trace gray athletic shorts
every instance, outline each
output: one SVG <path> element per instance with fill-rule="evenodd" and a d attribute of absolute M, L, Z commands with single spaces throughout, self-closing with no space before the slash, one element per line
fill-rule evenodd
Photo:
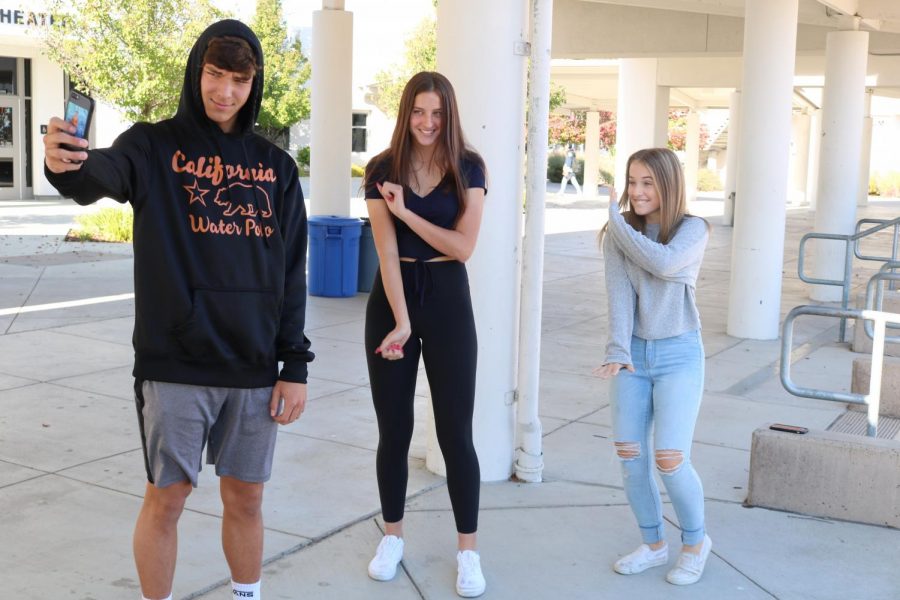
<path fill-rule="evenodd" d="M 196 488 L 204 447 L 207 443 L 207 464 L 214 464 L 217 476 L 228 476 L 246 482 L 265 482 L 270 478 L 278 424 L 270 416 L 271 387 L 247 389 L 211 387 L 152 381 L 136 382 L 135 393 L 148 481 L 161 488 L 186 479 Z"/>

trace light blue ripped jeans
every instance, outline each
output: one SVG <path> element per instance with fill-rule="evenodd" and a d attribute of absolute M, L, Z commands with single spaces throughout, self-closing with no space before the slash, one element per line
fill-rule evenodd
<path fill-rule="evenodd" d="M 635 374 L 623 369 L 611 380 L 612 415 L 615 446 L 622 466 L 625 491 L 640 528 L 644 543 L 651 544 L 664 540 L 662 510 L 659 490 L 653 474 L 654 462 L 665 485 L 682 529 L 682 541 L 686 546 L 701 543 L 704 537 L 704 496 L 701 482 L 690 461 L 691 445 L 703 391 L 705 357 L 700 330 L 669 338 L 650 340 L 632 337 L 631 352 Z M 652 430 L 654 444 L 650 444 Z"/>

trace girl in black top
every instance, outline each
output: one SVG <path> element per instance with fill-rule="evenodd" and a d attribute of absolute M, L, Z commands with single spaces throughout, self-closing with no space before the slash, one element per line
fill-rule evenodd
<path fill-rule="evenodd" d="M 476 547 L 480 473 L 472 435 L 477 344 L 465 263 L 473 252 L 480 226 L 486 189 L 484 163 L 478 154 L 466 146 L 460 124 L 454 91 L 449 81 L 437 72 L 422 72 L 414 76 L 405 86 L 390 147 L 370 161 L 366 170 L 366 199 L 380 265 L 367 306 L 365 340 L 370 381 L 380 434 L 376 463 L 380 497 L 386 532 L 367 571 L 374 580 L 392 580 L 403 552 L 402 523 L 408 474 L 408 451 L 414 424 L 413 404 L 419 359 L 422 354 L 430 386 L 437 437 L 446 464 L 448 488 L 458 531 L 458 561 L 457 594 L 466 597 L 480 596 L 486 588 Z"/>

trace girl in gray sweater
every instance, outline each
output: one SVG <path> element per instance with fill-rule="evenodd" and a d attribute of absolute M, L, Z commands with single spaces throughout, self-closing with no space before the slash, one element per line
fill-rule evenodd
<path fill-rule="evenodd" d="M 712 545 L 704 525 L 704 501 L 702 484 L 690 461 L 691 443 L 702 396 L 705 359 L 695 298 L 695 286 L 708 237 L 708 224 L 701 218 L 687 215 L 683 173 L 677 156 L 669 149 L 655 148 L 637 151 L 627 162 L 628 188 L 617 204 L 610 202 L 608 225 L 601 232 L 607 290 L 609 330 L 605 361 L 594 373 L 610 382 L 615 447 L 622 466 L 625 491 L 640 528 L 644 544 L 615 562 L 613 570 L 626 576 L 668 563 L 668 550 L 664 536 L 661 499 L 652 468 L 654 461 L 677 515 L 682 532 L 682 551 L 675 567 L 668 572 L 666 581 L 681 586 L 699 581 Z"/>

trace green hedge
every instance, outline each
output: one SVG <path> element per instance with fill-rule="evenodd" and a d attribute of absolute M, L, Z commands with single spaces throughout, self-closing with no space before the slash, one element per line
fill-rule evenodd
<path fill-rule="evenodd" d="M 547 178 L 552 182 L 557 183 L 561 182 L 562 178 L 562 172 L 565 161 L 565 154 L 551 154 L 548 158 Z M 584 176 L 584 161 L 576 156 L 575 163 L 575 173 L 579 183 L 583 182 Z"/>
<path fill-rule="evenodd" d="M 723 184 L 717 172 L 705 168 L 698 170 L 698 174 L 697 187 L 698 191 L 720 191 L 724 189 Z"/>
<path fill-rule="evenodd" d="M 894 171 L 878 172 L 871 175 L 869 183 L 869 194 L 888 197 L 900 197 L 900 172 Z"/>
<path fill-rule="evenodd" d="M 562 171 L 565 160 L 565 154 L 553 153 L 548 156 L 547 179 L 551 182 L 556 183 L 560 183 L 562 178 Z M 608 184 L 612 182 L 614 178 L 612 173 L 614 170 L 614 157 L 605 155 L 600 157 L 600 162 L 598 170 L 599 184 Z M 581 185 L 584 181 L 584 160 L 576 156 L 575 163 L 575 169 L 576 177 Z"/>
<path fill-rule="evenodd" d="M 116 208 L 103 208 L 96 212 L 79 215 L 75 220 L 78 227 L 70 231 L 66 239 L 82 241 L 117 242 L 133 242 L 133 210 L 129 207 L 124 209 Z"/>

